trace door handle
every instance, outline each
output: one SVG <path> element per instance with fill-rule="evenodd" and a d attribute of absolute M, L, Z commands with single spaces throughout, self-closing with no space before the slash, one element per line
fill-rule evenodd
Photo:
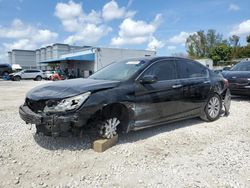
<path fill-rule="evenodd" d="M 211 82 L 210 81 L 205 81 L 202 83 L 206 84 Z"/>
<path fill-rule="evenodd" d="M 173 85 L 172 88 L 174 89 L 181 88 L 183 86 L 180 84 L 176 84 L 178 85 Z"/>

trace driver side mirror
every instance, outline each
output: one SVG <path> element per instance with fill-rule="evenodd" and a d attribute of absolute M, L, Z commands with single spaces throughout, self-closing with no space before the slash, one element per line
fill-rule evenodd
<path fill-rule="evenodd" d="M 152 84 L 157 82 L 158 80 L 156 76 L 152 75 L 147 75 L 143 77 L 140 81 L 141 84 Z"/>

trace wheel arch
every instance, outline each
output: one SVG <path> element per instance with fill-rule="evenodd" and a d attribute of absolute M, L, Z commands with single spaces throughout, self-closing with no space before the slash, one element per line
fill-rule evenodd
<path fill-rule="evenodd" d="M 109 113 L 114 113 L 121 122 L 120 130 L 123 132 L 129 132 L 130 126 L 131 123 L 130 123 L 133 118 L 134 112 L 131 104 L 127 103 L 117 102 L 113 102 L 115 103 L 112 103 L 105 105 L 101 108 L 101 116 L 104 117 L 104 118 L 109 116 Z"/>

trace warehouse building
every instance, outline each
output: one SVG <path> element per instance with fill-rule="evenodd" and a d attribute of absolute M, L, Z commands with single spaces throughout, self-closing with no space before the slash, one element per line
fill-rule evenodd
<path fill-rule="evenodd" d="M 31 68 L 35 67 L 39 68 L 43 70 L 55 70 L 59 69 L 65 73 L 69 73 L 76 77 L 88 77 L 89 75 L 103 67 L 104 67 L 113 62 L 124 59 L 133 58 L 152 56 L 156 55 L 156 51 L 138 50 L 127 49 L 111 48 L 96 47 L 88 46 L 72 46 L 65 44 L 59 44 L 57 43 L 50 46 L 44 47 L 33 51 L 21 50 L 12 50 L 9 54 L 9 62 L 12 64 L 20 64 L 22 68 Z"/>
<path fill-rule="evenodd" d="M 23 69 L 27 69 L 36 68 L 36 56 L 35 51 L 29 50 L 21 50 L 15 49 L 10 52 L 8 52 L 9 65 L 10 64 L 14 65 L 15 64 L 20 65 Z"/>

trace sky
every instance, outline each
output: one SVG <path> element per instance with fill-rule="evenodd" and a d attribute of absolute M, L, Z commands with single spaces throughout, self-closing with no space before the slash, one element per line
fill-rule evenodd
<path fill-rule="evenodd" d="M 7 52 L 13 49 L 18 49 L 33 50 L 55 43 L 65 43 L 75 45 L 89 45 L 93 46 L 156 50 L 158 55 L 170 55 L 180 53 L 186 53 L 185 42 L 188 36 L 200 30 L 214 29 L 226 38 L 234 34 L 241 37 L 240 44 L 245 45 L 245 37 L 250 34 L 250 0 L 126 0 L 44 0 L 0 0 L 0 63 L 7 63 Z"/>

